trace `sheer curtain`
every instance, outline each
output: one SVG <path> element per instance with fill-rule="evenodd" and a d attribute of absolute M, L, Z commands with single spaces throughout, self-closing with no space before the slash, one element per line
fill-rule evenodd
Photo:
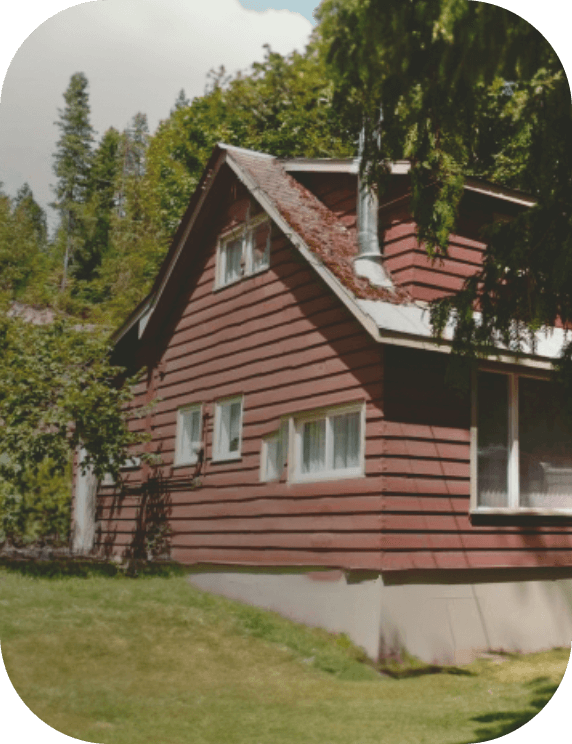
<path fill-rule="evenodd" d="M 326 465 L 326 419 L 322 419 L 314 421 L 306 422 L 303 427 L 302 466 L 302 473 L 311 473 L 318 472 L 325 469 Z"/>
<path fill-rule="evenodd" d="M 519 388 L 520 505 L 524 507 L 549 508 L 572 508 L 572 427 L 563 410 L 563 404 L 560 391 L 556 385 L 547 381 L 523 377 L 519 377 Z"/>
<path fill-rule="evenodd" d="M 226 244 L 224 248 L 225 263 L 224 270 L 224 284 L 229 283 L 240 278 L 241 274 L 242 250 L 242 238 L 238 238 Z"/>
<path fill-rule="evenodd" d="M 181 439 L 180 448 L 180 457 L 185 459 L 196 455 L 197 448 L 200 443 L 200 408 L 183 412 Z"/>
<path fill-rule="evenodd" d="M 478 505 L 489 507 L 508 507 L 509 408 L 508 388 L 509 375 L 489 373 L 479 373 L 478 378 L 478 472 L 477 476 L 478 488 Z"/>
<path fill-rule="evenodd" d="M 331 421 L 332 425 L 333 449 L 333 469 L 345 469 L 359 466 L 360 419 L 360 412 L 353 412 L 333 417 Z"/>

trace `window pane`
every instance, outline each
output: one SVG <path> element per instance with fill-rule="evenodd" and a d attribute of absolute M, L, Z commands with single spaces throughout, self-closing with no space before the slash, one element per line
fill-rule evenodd
<path fill-rule="evenodd" d="M 308 422 L 303 425 L 302 468 L 302 473 L 312 473 L 319 472 L 325 469 L 325 442 L 326 422 L 324 418 L 320 420 Z"/>
<path fill-rule="evenodd" d="M 241 411 L 241 401 L 236 401 L 227 406 L 229 413 L 229 438 L 228 451 L 232 453 L 239 451 L 240 439 Z"/>
<path fill-rule="evenodd" d="M 276 435 L 266 439 L 266 451 L 265 474 L 265 480 L 276 480 L 280 478 L 282 468 L 280 467 L 281 455 L 281 446 L 280 437 Z"/>
<path fill-rule="evenodd" d="M 479 373 L 478 381 L 478 505 L 490 507 L 508 507 L 508 389 L 509 379 L 507 375 L 488 373 Z"/>
<path fill-rule="evenodd" d="M 181 435 L 179 453 L 179 458 L 183 460 L 187 460 L 195 457 L 200 446 L 200 408 L 181 412 Z"/>
<path fill-rule="evenodd" d="M 242 249 L 242 238 L 238 238 L 227 243 L 224 247 L 224 283 L 226 284 L 239 279 L 241 275 Z"/>
<path fill-rule="evenodd" d="M 360 412 L 354 412 L 333 417 L 332 422 L 333 446 L 333 469 L 345 469 L 359 466 L 360 424 Z"/>
<path fill-rule="evenodd" d="M 252 271 L 255 272 L 269 267 L 269 248 L 270 226 L 270 222 L 264 222 L 254 229 L 251 240 L 252 254 Z"/>
<path fill-rule="evenodd" d="M 558 388 L 549 382 L 525 377 L 519 377 L 519 442 L 520 464 L 520 507 L 572 508 L 572 427 L 563 412 L 563 407 Z"/>

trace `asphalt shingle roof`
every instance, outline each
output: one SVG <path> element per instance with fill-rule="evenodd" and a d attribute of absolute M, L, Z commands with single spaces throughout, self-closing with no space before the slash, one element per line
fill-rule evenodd
<path fill-rule="evenodd" d="M 357 244 L 341 221 L 313 194 L 288 173 L 280 160 L 269 156 L 236 148 L 225 146 L 229 157 L 256 183 L 258 187 L 273 204 L 284 219 L 325 266 L 357 299 L 380 300 L 400 304 L 410 300 L 408 293 L 398 287 L 393 291 L 371 285 L 366 279 L 356 276 L 352 262 L 358 252 Z"/>

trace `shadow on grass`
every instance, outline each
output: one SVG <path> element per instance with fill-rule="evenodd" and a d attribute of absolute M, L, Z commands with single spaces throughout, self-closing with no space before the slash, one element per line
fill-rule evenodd
<path fill-rule="evenodd" d="M 528 722 L 541 711 L 552 697 L 559 686 L 553 683 L 549 678 L 539 677 L 526 684 L 531 690 L 531 699 L 525 709 L 513 711 L 505 711 L 475 716 L 471 720 L 477 725 L 474 736 L 461 744 L 474 744 L 499 738 L 516 730 Z"/>
<path fill-rule="evenodd" d="M 158 577 L 181 576 L 187 573 L 183 566 L 169 562 L 151 562 L 143 561 L 120 564 L 114 562 L 87 558 L 70 557 L 49 559 L 47 560 L 0 557 L 0 568 L 11 572 L 30 577 L 60 579 L 64 578 L 119 577 Z"/>
<path fill-rule="evenodd" d="M 475 673 L 469 670 L 453 666 L 426 665 L 414 668 L 396 669 L 391 668 L 381 665 L 377 667 L 381 673 L 396 679 L 417 677 L 429 674 L 445 674 L 463 676 L 475 676 Z"/>

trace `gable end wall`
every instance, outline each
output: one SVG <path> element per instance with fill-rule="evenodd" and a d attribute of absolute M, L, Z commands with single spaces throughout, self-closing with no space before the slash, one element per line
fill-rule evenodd
<path fill-rule="evenodd" d="M 214 291 L 216 236 L 244 220 L 250 200 L 242 186 L 233 186 L 227 204 L 221 203 L 216 227 L 201 245 L 188 245 L 196 269 L 189 268 L 180 296 L 172 298 L 173 307 L 180 308 L 160 332 L 165 342 L 152 363 L 157 404 L 148 418 L 133 425 L 146 428 L 152 434 L 151 450 L 160 452 L 163 464 L 160 469 L 171 529 L 171 557 L 186 564 L 203 563 L 291 566 L 330 566 L 381 569 L 381 437 L 382 361 L 381 350 L 277 229 L 273 228 L 270 270 Z M 302 484 L 289 483 L 285 473 L 280 482 L 260 483 L 261 439 L 277 430 L 283 417 L 322 407 L 354 402 L 365 401 L 367 426 L 366 477 Z M 99 496 L 100 543 L 113 553 L 129 552 L 141 527 L 141 496 L 129 496 L 121 500 L 109 488 Z M 221 463 L 212 462 L 214 401 L 233 395 L 244 395 L 241 461 Z M 177 408 L 194 403 L 203 403 L 206 455 L 204 467 L 173 467 Z M 200 488 L 191 488 L 193 476 L 200 478 Z M 131 484 L 148 470 L 130 476 Z"/>

